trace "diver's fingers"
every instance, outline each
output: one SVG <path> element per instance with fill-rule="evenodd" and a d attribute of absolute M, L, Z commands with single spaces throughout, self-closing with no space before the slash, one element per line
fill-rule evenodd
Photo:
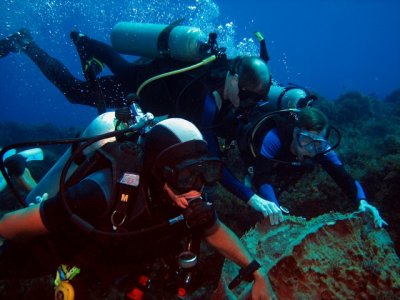
<path fill-rule="evenodd" d="M 273 225 L 279 224 L 278 223 L 276 211 L 273 211 L 272 215 L 271 216 L 273 221 Z"/>
<path fill-rule="evenodd" d="M 378 218 L 380 219 L 375 220 L 375 226 L 381 228 L 385 225 L 388 225 L 388 223 L 384 220 L 382 218 Z"/>
<path fill-rule="evenodd" d="M 278 217 L 279 223 L 283 222 L 283 215 L 281 211 L 278 213 Z"/>
<path fill-rule="evenodd" d="M 377 219 L 375 221 L 374 219 L 374 224 L 376 228 L 381 228 L 382 227 L 382 223 L 381 220 Z"/>
<path fill-rule="evenodd" d="M 177 202 L 176 202 L 178 206 L 184 209 L 188 207 L 188 203 L 187 199 L 183 197 L 179 197 Z"/>
<path fill-rule="evenodd" d="M 271 225 L 274 225 L 273 214 L 272 210 L 267 206 L 264 206 L 263 213 L 263 214 L 265 218 L 269 217 Z"/>
<path fill-rule="evenodd" d="M 271 225 L 274 225 L 275 223 L 273 211 L 271 209 L 268 205 L 264 205 L 263 210 L 264 219 L 265 218 L 269 217 L 269 218 Z"/>

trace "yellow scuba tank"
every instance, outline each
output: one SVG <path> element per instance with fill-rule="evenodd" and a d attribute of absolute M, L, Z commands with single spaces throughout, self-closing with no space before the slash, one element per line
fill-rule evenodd
<path fill-rule="evenodd" d="M 143 23 L 125 22 L 120 22 L 115 25 L 111 33 L 111 43 L 115 50 L 121 53 L 125 54 L 155 58 L 169 57 L 173 59 L 190 62 L 200 61 L 207 55 L 204 46 L 207 41 L 206 35 L 198 28 L 189 26 L 177 25 L 174 23 L 170 25 Z"/>

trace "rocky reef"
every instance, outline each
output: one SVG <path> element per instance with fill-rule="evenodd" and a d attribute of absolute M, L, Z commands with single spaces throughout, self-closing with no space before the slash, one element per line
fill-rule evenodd
<path fill-rule="evenodd" d="M 288 216 L 285 222 L 278 226 L 272 226 L 266 221 L 259 223 L 241 238 L 257 259 L 265 265 L 272 285 L 279 299 L 400 299 L 400 260 L 394 250 L 392 241 L 386 230 L 374 228 L 368 215 L 357 213 L 348 214 L 333 213 L 322 215 L 307 222 L 304 218 Z M 238 274 L 238 267 L 227 260 L 224 265 L 219 285 L 212 299 L 244 299 L 253 284 L 245 282 L 232 291 L 227 288 L 227 284 Z"/>

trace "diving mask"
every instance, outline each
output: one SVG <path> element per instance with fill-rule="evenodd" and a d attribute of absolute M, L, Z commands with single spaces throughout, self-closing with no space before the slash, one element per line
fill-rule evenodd
<path fill-rule="evenodd" d="M 175 189 L 183 192 L 195 189 L 201 188 L 205 184 L 212 184 L 217 182 L 221 178 L 222 172 L 222 165 L 221 161 L 217 158 L 211 158 L 208 157 L 204 158 L 186 160 L 172 167 L 164 167 L 164 177 L 167 183 Z"/>
<path fill-rule="evenodd" d="M 304 149 L 308 153 L 314 155 L 322 153 L 325 153 L 331 150 L 332 150 L 332 148 L 326 139 L 322 136 L 308 131 L 297 129 L 296 138 L 297 145 L 302 149 Z"/>
<path fill-rule="evenodd" d="M 240 100 L 239 106 L 243 109 L 247 109 L 251 108 L 256 105 L 257 102 L 264 99 L 265 98 L 262 94 L 252 91 L 248 90 L 244 88 L 239 84 L 239 91 L 238 96 Z"/>

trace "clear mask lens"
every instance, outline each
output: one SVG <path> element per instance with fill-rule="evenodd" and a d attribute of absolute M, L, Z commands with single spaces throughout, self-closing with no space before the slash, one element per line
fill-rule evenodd
<path fill-rule="evenodd" d="M 301 148 L 305 150 L 309 153 L 312 154 L 317 154 L 322 153 L 329 150 L 330 146 L 328 142 L 322 137 L 318 135 L 305 131 L 300 131 L 297 135 L 297 142 L 300 147 Z"/>

